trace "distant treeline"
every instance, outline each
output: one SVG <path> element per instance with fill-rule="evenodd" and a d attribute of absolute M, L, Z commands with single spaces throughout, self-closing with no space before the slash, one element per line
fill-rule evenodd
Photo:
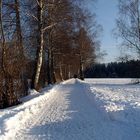
<path fill-rule="evenodd" d="M 114 62 L 106 64 L 95 64 L 91 66 L 92 67 L 86 69 L 85 73 L 85 77 L 88 78 L 140 78 L 140 60 L 130 60 L 132 61 L 122 62 Z"/>

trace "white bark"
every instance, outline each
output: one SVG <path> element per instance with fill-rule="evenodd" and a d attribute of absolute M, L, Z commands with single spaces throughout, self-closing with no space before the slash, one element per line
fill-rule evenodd
<path fill-rule="evenodd" d="M 39 48 L 38 53 L 37 65 L 35 77 L 34 83 L 34 87 L 36 90 L 38 85 L 40 74 L 40 73 L 42 65 L 43 55 L 44 42 L 43 27 L 43 1 L 42 0 L 38 1 L 40 2 L 39 5 L 40 3 L 39 7 L 40 5 L 40 23 L 39 24 L 40 28 L 39 26 L 40 32 L 40 43 L 39 46 L 40 44 Z"/>

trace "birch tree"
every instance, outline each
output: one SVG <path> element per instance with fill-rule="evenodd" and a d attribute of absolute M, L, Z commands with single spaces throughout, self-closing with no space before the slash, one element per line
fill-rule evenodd
<path fill-rule="evenodd" d="M 116 21 L 117 28 L 116 29 L 116 35 L 121 38 L 123 42 L 122 41 L 122 46 L 126 46 L 131 49 L 135 51 L 139 56 L 140 52 L 140 1 L 138 0 L 128 0 L 130 1 L 124 0 L 119 0 L 119 4 L 118 8 L 119 10 L 119 15 Z"/>
<path fill-rule="evenodd" d="M 39 42 L 39 46 L 37 52 L 38 50 L 37 58 L 37 62 L 35 75 L 34 82 L 34 87 L 36 90 L 38 85 L 40 73 L 42 64 L 43 54 L 44 39 L 44 38 L 43 34 L 44 36 L 43 29 L 43 0 L 38 0 L 38 25 L 39 39 L 38 38 Z"/>

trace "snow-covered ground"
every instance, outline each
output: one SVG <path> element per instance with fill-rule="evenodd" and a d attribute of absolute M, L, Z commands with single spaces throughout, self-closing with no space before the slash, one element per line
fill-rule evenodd
<path fill-rule="evenodd" d="M 3 110 L 0 110 L 0 140 L 140 140 L 140 85 L 134 85 L 130 84 L 132 79 L 86 79 L 85 83 L 79 80 L 71 79 L 62 83 L 49 88 L 44 89 L 39 93 L 33 90 L 28 97 L 23 98 L 24 103 L 20 105 Z"/>

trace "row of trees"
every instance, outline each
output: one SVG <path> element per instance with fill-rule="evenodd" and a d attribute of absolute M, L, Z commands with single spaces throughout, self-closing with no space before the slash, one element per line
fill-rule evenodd
<path fill-rule="evenodd" d="M 86 2 L 79 0 L 74 1 L 72 0 L 0 0 L 0 67 L 0 108 L 2 108 L 14 105 L 18 103 L 20 97 L 28 94 L 28 88 L 32 88 L 38 90 L 48 84 L 52 84 L 73 77 L 74 74 L 79 76 L 83 80 L 83 72 L 86 67 L 95 61 L 97 48 L 99 47 L 98 34 L 100 30 L 100 25 L 97 24 L 95 15 L 91 15 L 88 10 L 81 5 Z"/>
<path fill-rule="evenodd" d="M 85 77 L 90 78 L 140 78 L 140 60 L 130 60 L 132 61 L 120 62 L 114 62 L 107 64 L 96 64 L 85 70 Z"/>

